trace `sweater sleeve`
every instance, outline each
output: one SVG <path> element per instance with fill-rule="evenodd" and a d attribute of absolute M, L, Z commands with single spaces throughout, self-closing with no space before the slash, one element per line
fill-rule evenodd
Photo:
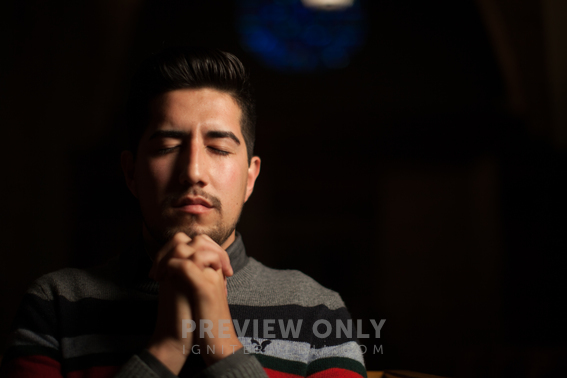
<path fill-rule="evenodd" d="M 36 377 L 40 376 L 49 378 L 62 377 L 61 370 L 61 361 L 60 346 L 57 337 L 57 321 L 52 304 L 45 293 L 39 285 L 34 285 L 26 294 L 22 300 L 12 327 L 8 344 L 0 369 L 0 377 Z"/>
<path fill-rule="evenodd" d="M 195 378 L 263 378 L 267 377 L 266 373 L 258 361 L 253 355 L 244 353 L 242 348 L 233 354 L 208 367 L 199 373 Z M 175 378 L 176 376 L 164 365 L 148 351 L 145 350 L 140 353 L 132 357 L 121 369 L 115 378 L 135 378 L 139 377 L 148 378 Z"/>
<path fill-rule="evenodd" d="M 34 283 L 23 298 L 13 323 L 8 346 L 0 367 L 0 378 L 27 378 L 35 377 L 60 378 L 67 375 L 63 373 L 61 349 L 59 338 L 60 321 L 56 314 L 54 297 L 48 294 L 42 285 Z M 172 378 L 176 376 L 148 352 L 144 351 L 138 354 L 134 354 L 121 366 L 95 366 L 89 369 L 73 372 L 75 376 L 79 377 L 83 374 L 96 377 L 111 377 Z"/>
<path fill-rule="evenodd" d="M 164 365 L 150 353 L 146 350 L 144 350 L 138 354 L 131 357 L 121 368 L 114 378 L 175 378 L 176 376 Z"/>
<path fill-rule="evenodd" d="M 61 350 L 59 340 L 59 322 L 54 309 L 54 299 L 46 293 L 42 287 L 34 284 L 23 298 L 14 322 L 8 347 L 0 367 L 0 377 L 4 378 L 21 377 L 36 377 L 59 378 L 63 377 Z M 133 355 L 121 366 L 94 367 L 88 370 L 89 375 L 103 377 L 128 378 L 132 377 L 151 378 L 172 378 L 176 377 L 170 370 L 146 350 Z M 230 356 L 208 367 L 199 374 L 200 378 L 219 377 L 233 378 L 244 377 L 267 377 L 263 368 L 253 355 L 244 353 L 242 349 Z"/>
<path fill-rule="evenodd" d="M 264 378 L 268 376 L 259 362 L 252 354 L 244 353 L 244 348 L 241 348 L 229 356 L 208 367 L 198 374 L 195 378 L 211 378 L 215 377 L 222 378 Z"/>
<path fill-rule="evenodd" d="M 342 300 L 338 294 L 334 293 L 336 296 L 331 307 L 336 309 L 331 310 L 326 306 L 321 306 L 315 317 L 315 321 L 320 323 L 317 334 L 314 331 L 312 348 L 310 350 L 309 361 L 307 368 L 307 377 L 314 378 L 327 378 L 336 377 L 359 378 L 367 376 L 362 352 L 356 337 L 356 332 L 351 317 Z M 338 333 L 339 325 L 343 326 Z M 333 330 L 328 335 L 326 334 L 329 330 Z"/>

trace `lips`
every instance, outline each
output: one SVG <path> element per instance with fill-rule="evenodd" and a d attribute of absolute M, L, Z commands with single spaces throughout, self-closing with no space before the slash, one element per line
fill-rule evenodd
<path fill-rule="evenodd" d="M 201 197 L 185 197 L 179 201 L 175 203 L 174 208 L 185 213 L 192 214 L 202 214 L 207 212 L 211 210 L 214 206 L 207 200 Z"/>
<path fill-rule="evenodd" d="M 208 208 L 212 208 L 213 206 L 210 202 L 205 199 L 201 197 L 184 197 L 184 198 L 177 202 L 174 206 L 175 207 L 180 207 L 198 205 L 203 206 Z"/>

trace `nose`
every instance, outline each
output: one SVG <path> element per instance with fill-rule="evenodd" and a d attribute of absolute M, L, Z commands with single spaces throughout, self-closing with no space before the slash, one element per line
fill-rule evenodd
<path fill-rule="evenodd" d="M 192 141 L 187 147 L 180 159 L 180 182 L 185 186 L 196 186 L 203 187 L 207 185 L 208 181 L 206 176 L 207 172 L 206 165 L 205 148 L 195 141 Z"/>

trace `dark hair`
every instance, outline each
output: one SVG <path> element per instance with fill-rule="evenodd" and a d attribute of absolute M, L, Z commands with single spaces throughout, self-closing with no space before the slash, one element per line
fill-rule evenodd
<path fill-rule="evenodd" d="M 194 89 L 205 88 L 212 88 L 230 94 L 241 108 L 242 114 L 240 125 L 246 146 L 249 163 L 253 155 L 253 149 L 255 137 L 255 125 L 256 121 L 255 106 L 248 74 L 239 59 L 232 54 L 215 49 L 195 47 L 177 47 L 164 50 L 147 58 L 141 65 L 133 77 L 126 111 L 128 140 L 128 147 L 135 156 L 141 138 L 148 124 L 149 118 L 149 102 L 154 98 L 162 94 L 173 90 L 190 88 Z"/>

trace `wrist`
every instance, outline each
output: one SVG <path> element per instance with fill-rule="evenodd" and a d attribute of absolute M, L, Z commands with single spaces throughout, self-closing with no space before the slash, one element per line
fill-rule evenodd
<path fill-rule="evenodd" d="M 148 351 L 170 370 L 176 375 L 178 375 L 182 368 L 190 351 L 186 349 L 184 343 L 180 343 L 179 341 L 171 339 L 162 339 L 160 340 L 155 340 L 151 341 L 147 348 Z"/>
<path fill-rule="evenodd" d="M 201 354 L 207 366 L 209 366 L 233 354 L 237 351 L 244 347 L 237 337 L 226 339 L 211 343 L 210 341 L 201 348 Z"/>

